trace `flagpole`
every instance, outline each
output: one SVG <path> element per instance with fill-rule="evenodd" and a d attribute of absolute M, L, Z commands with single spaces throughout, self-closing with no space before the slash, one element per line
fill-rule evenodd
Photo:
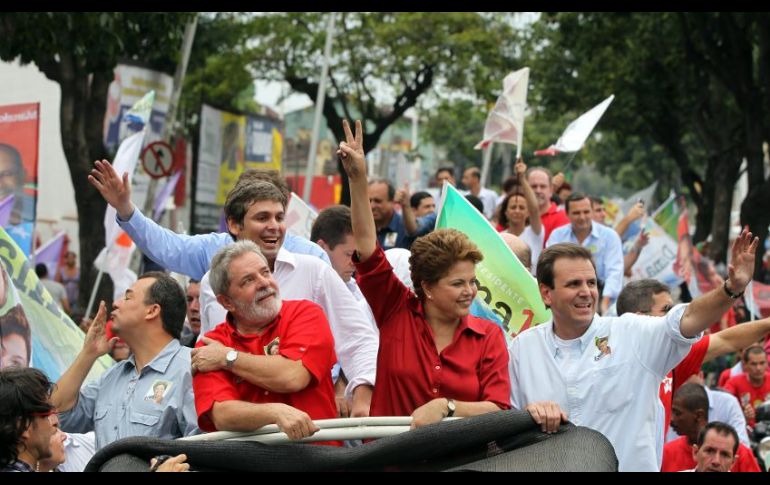
<path fill-rule="evenodd" d="M 317 152 L 317 146 L 320 133 L 320 125 L 325 99 L 325 94 L 332 47 L 334 34 L 334 25 L 336 13 L 332 11 L 329 15 L 324 50 L 324 54 L 320 79 L 316 97 L 314 121 L 306 170 L 303 193 L 303 198 L 307 205 L 311 203 L 312 180 L 315 170 L 315 160 Z"/>
<path fill-rule="evenodd" d="M 91 292 L 85 314 L 84 315 L 85 318 L 90 318 L 91 311 L 93 307 L 98 289 L 100 285 L 104 272 L 103 270 L 104 264 L 101 264 L 94 285 Z M 109 248 L 105 254 L 105 262 L 109 256 Z M 81 322 L 75 322 L 79 325 Z"/>
<path fill-rule="evenodd" d="M 483 187 L 487 186 L 487 180 L 489 173 L 490 168 L 492 151 L 494 142 L 490 142 L 483 150 L 483 160 L 481 176 L 481 186 Z"/>

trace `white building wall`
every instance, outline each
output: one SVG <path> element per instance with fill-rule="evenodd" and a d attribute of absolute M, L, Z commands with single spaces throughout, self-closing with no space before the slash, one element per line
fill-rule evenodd
<path fill-rule="evenodd" d="M 70 249 L 79 254 L 78 216 L 70 173 L 63 150 L 61 140 L 59 112 L 61 93 L 59 85 L 55 82 L 51 81 L 33 64 L 22 66 L 17 62 L 0 62 L 0 105 L 28 103 L 40 103 L 40 121 L 37 220 L 36 229 L 43 244 L 60 230 L 65 230 L 70 238 Z M 92 221 L 99 224 L 103 221 Z"/>

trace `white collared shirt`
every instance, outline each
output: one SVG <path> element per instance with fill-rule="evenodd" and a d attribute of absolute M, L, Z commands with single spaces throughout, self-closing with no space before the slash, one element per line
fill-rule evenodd
<path fill-rule="evenodd" d="M 334 337 L 337 357 L 349 381 L 347 390 L 351 390 L 361 384 L 374 385 L 376 373 L 376 364 L 379 342 L 378 336 L 358 303 L 337 273 L 332 268 L 317 257 L 291 253 L 282 247 L 277 254 L 273 275 L 279 287 L 281 298 L 287 300 L 310 300 L 320 305 L 327 317 Z M 209 281 L 208 271 L 201 280 L 200 290 L 201 336 L 225 320 L 226 310 L 217 302 Z"/>
<path fill-rule="evenodd" d="M 687 305 L 678 305 L 664 317 L 652 317 L 628 313 L 620 317 L 595 317 L 583 337 L 557 345 L 552 321 L 522 332 L 509 343 L 512 406 L 523 410 L 529 403 L 548 400 L 557 402 L 574 424 L 591 428 L 604 434 L 614 446 L 619 462 L 619 471 L 658 471 L 660 467 L 658 448 L 662 443 L 662 433 L 657 430 L 660 382 L 685 356 L 700 336 L 689 339 L 681 335 L 680 320 Z M 595 340 L 607 336 L 610 353 L 601 353 Z"/>

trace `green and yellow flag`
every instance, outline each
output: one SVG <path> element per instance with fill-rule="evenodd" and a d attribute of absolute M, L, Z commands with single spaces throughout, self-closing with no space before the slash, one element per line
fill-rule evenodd
<path fill-rule="evenodd" d="M 30 350 L 19 356 L 20 361 L 15 363 L 37 368 L 44 372 L 50 380 L 56 382 L 73 361 L 82 347 L 85 335 L 61 309 L 39 280 L 32 266 L 18 246 L 3 228 L 0 228 L 0 274 L 3 279 L 0 283 L 0 336 L 4 339 L 12 333 L 20 334 L 23 339 L 31 343 Z M 114 362 L 109 356 L 105 356 L 96 361 L 87 378 L 88 381 L 97 377 Z M 4 279 L 7 274 L 9 281 Z"/>
<path fill-rule="evenodd" d="M 548 321 L 551 317 L 551 312 L 545 306 L 541 299 L 537 282 L 525 268 L 485 217 L 480 213 L 451 185 L 445 183 L 435 229 L 446 228 L 453 228 L 463 232 L 479 247 L 485 258 L 476 266 L 476 274 L 479 281 L 479 290 L 472 313 L 483 318 L 490 318 L 489 313 L 497 317 L 495 321 L 502 326 L 507 336 L 512 337 L 529 327 Z"/>

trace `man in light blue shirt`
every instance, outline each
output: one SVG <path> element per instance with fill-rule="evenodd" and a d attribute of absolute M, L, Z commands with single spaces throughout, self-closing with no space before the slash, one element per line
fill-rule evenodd
<path fill-rule="evenodd" d="M 601 299 L 600 314 L 605 314 L 610 306 L 617 298 L 622 288 L 623 280 L 623 257 L 622 244 L 619 236 L 614 230 L 603 225 L 596 223 L 592 220 L 593 211 L 590 197 L 577 192 L 570 195 L 565 202 L 565 209 L 571 223 L 553 230 L 546 243 L 546 247 L 565 242 L 575 243 L 588 249 L 593 256 L 600 287 L 603 286 L 600 292 Z"/>
<path fill-rule="evenodd" d="M 181 346 L 179 339 L 186 312 L 184 292 L 177 282 L 166 273 L 152 272 L 143 275 L 127 290 L 123 299 L 115 302 L 111 315 L 113 331 L 128 344 L 132 351 L 128 359 L 116 364 L 95 380 L 81 388 L 86 377 L 97 359 L 108 352 L 117 337 L 108 341 L 105 334 L 106 307 L 103 301 L 86 336 L 82 350 L 57 383 L 51 397 L 52 404 L 61 411 L 60 424 L 64 431 L 84 433 L 95 430 L 97 449 L 117 440 L 134 436 L 146 436 L 171 439 L 198 433 L 197 418 L 192 387 L 191 364 L 191 349 Z"/>
<path fill-rule="evenodd" d="M 190 236 L 176 233 L 159 225 L 141 213 L 131 201 L 130 190 L 126 173 L 121 178 L 107 161 L 97 161 L 88 181 L 97 188 L 108 203 L 116 209 L 116 221 L 131 238 L 140 250 L 154 261 L 169 270 L 186 275 L 199 282 L 209 268 L 213 257 L 219 249 L 236 241 L 230 233 L 213 233 Z M 283 248 L 293 253 L 310 255 L 318 257 L 330 264 L 327 254 L 317 245 L 305 239 L 287 233 L 283 242 Z M 266 180 L 275 184 L 288 198 L 290 193 L 278 176 L 270 172 L 253 169 L 244 172 L 239 179 L 238 184 L 243 180 Z"/>
<path fill-rule="evenodd" d="M 696 298 L 690 305 L 677 305 L 662 318 L 627 313 L 620 317 L 597 317 L 598 283 L 590 251 L 573 243 L 562 243 L 546 248 L 538 260 L 537 277 L 543 302 L 551 309 L 553 317 L 550 321 L 521 333 L 509 344 L 512 406 L 518 409 L 527 409 L 546 432 L 556 432 L 561 421 L 566 419 L 601 432 L 612 443 L 618 458 L 620 471 L 658 471 L 660 459 L 656 449 L 659 443 L 659 384 L 667 373 L 680 362 L 705 329 L 727 310 L 751 280 L 758 240 L 745 230 L 732 248 L 732 262 L 725 286 Z"/>

